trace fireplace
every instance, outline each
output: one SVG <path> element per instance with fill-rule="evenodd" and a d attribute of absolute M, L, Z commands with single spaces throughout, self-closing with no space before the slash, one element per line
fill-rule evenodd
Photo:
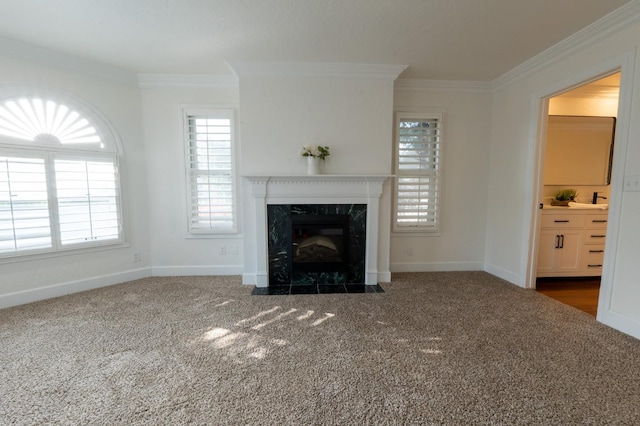
<path fill-rule="evenodd" d="M 380 224 L 380 200 L 383 190 L 383 183 L 390 176 L 382 175 L 322 175 L 304 176 L 245 176 L 250 185 L 248 194 L 250 202 L 246 211 L 244 224 L 245 250 L 243 284 L 265 287 L 271 285 L 305 283 L 352 283 L 373 285 L 390 279 L 388 268 L 388 252 L 379 259 L 378 253 L 379 237 L 381 233 L 385 242 L 389 237 L 388 217 Z M 295 270 L 289 267 L 289 254 L 293 249 L 293 227 L 290 217 L 301 215 L 348 215 L 348 241 L 342 250 L 347 253 L 347 264 L 330 266 L 335 270 L 329 271 L 328 265 L 310 267 L 323 269 L 323 271 Z M 332 223 L 323 233 L 344 232 L 331 229 L 341 227 Z"/>
<path fill-rule="evenodd" d="M 281 205 L 271 204 L 267 206 L 268 248 L 268 285 L 299 284 L 314 284 L 365 283 L 365 275 L 367 206 L 363 204 L 313 204 Z"/>
<path fill-rule="evenodd" d="M 290 215 L 289 219 L 290 225 L 289 240 L 287 256 L 288 260 L 288 269 L 291 274 L 298 272 L 345 272 L 348 266 L 349 228 L 349 215 Z"/>

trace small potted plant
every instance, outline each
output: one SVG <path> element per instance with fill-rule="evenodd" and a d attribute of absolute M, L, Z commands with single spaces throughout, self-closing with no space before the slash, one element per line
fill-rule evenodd
<path fill-rule="evenodd" d="M 557 192 L 554 197 L 554 200 L 552 200 L 551 205 L 556 206 L 568 206 L 569 202 L 573 202 L 577 194 L 576 189 L 562 189 Z"/>
<path fill-rule="evenodd" d="M 309 145 L 304 145 L 301 151 L 300 156 L 307 157 L 308 163 L 308 174 L 315 175 L 320 173 L 320 159 L 324 162 L 326 157 L 330 155 L 329 146 Z"/>

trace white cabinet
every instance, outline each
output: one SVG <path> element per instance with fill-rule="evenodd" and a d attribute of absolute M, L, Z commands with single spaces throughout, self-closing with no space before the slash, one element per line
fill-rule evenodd
<path fill-rule="evenodd" d="M 546 209 L 542 211 L 538 250 L 537 277 L 586 276 L 596 276 L 601 275 L 604 250 L 604 241 L 606 237 L 607 213 L 595 213 L 590 210 L 558 209 Z"/>

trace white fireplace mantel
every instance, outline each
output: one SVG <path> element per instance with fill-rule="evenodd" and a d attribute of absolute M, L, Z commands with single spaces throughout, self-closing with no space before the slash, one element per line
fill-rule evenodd
<path fill-rule="evenodd" d="M 253 200 L 253 211 L 248 212 L 248 220 L 255 220 L 255 232 L 250 237 L 246 247 L 254 248 L 245 253 L 254 258 L 252 262 L 245 262 L 245 271 L 243 275 L 243 283 L 260 287 L 268 287 L 268 272 L 267 205 L 274 204 L 367 204 L 365 269 L 365 284 L 374 285 L 379 282 L 378 261 L 379 207 L 384 182 L 392 175 L 304 175 L 258 176 L 243 176 L 250 183 L 250 193 Z"/>

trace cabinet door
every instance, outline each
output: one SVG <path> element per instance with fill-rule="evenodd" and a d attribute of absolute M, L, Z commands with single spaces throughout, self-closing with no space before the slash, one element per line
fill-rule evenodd
<path fill-rule="evenodd" d="M 575 275 L 580 269 L 581 264 L 580 259 L 582 243 L 582 231 L 562 229 L 554 230 L 540 230 L 538 255 L 537 272 L 537 276 L 566 276 Z"/>
<path fill-rule="evenodd" d="M 560 233 L 561 237 L 560 248 L 556 250 L 556 269 L 558 273 L 577 272 L 580 268 L 580 257 L 582 245 L 582 231 L 569 231 L 565 230 Z"/>

